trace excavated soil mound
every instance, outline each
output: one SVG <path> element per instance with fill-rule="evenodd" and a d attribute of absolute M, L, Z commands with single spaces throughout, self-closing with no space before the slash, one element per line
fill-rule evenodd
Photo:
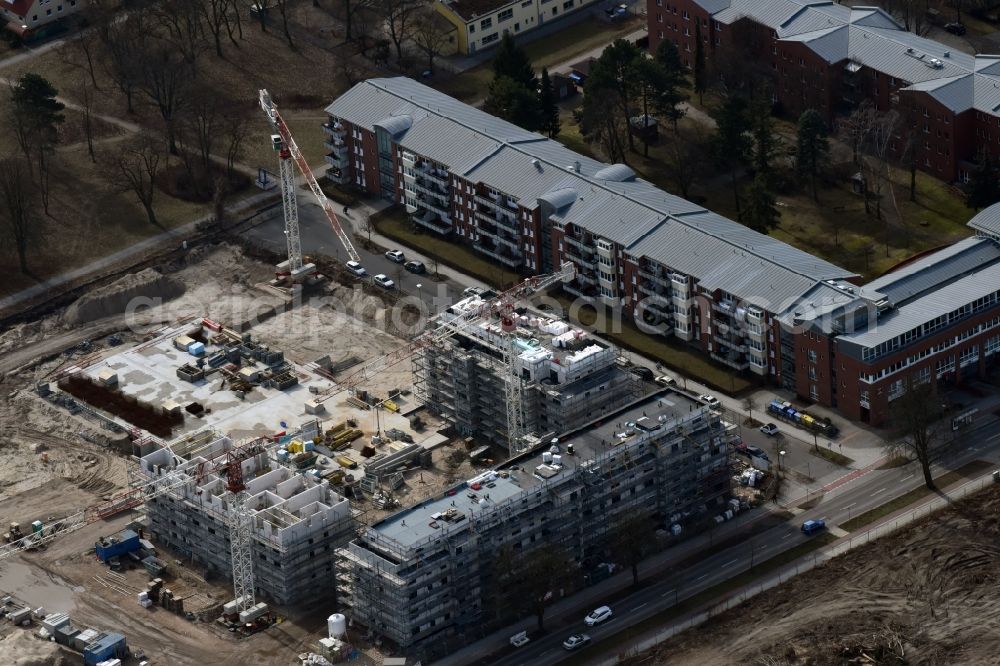
<path fill-rule="evenodd" d="M 152 268 L 148 268 L 140 272 L 127 275 L 114 282 L 89 292 L 70 305 L 65 312 L 63 320 L 66 325 L 72 327 L 105 317 L 125 313 L 131 304 L 133 308 L 140 304 L 147 305 L 155 305 L 157 300 L 165 302 L 184 294 L 184 286 L 179 281 L 161 274 Z"/>
<path fill-rule="evenodd" d="M 68 666 L 72 663 L 67 652 L 55 643 L 43 640 L 33 635 L 33 629 L 37 632 L 37 625 L 32 628 L 15 628 L 8 634 L 0 639 L 0 663 L 10 666 Z"/>

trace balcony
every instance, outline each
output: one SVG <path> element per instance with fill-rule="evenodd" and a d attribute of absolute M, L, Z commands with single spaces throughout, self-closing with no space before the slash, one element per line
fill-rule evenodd
<path fill-rule="evenodd" d="M 717 361 L 735 369 L 740 371 L 748 369 L 750 364 L 743 356 L 737 353 L 732 353 L 722 354 L 711 352 L 710 356 Z"/>
<path fill-rule="evenodd" d="M 523 262 L 520 253 L 512 251 L 504 247 L 495 245 L 491 246 L 482 243 L 474 246 L 476 250 L 498 260 L 506 265 L 513 267 L 518 267 Z"/>
<path fill-rule="evenodd" d="M 570 247 L 568 247 L 564 250 L 566 258 L 579 266 L 587 267 L 592 269 L 596 269 L 597 262 L 594 254 L 590 252 L 582 252 Z"/>
<path fill-rule="evenodd" d="M 324 161 L 328 163 L 332 167 L 345 171 L 349 165 L 350 161 L 347 155 L 338 155 L 335 153 L 329 153 L 324 156 Z"/>
<path fill-rule="evenodd" d="M 348 150 L 346 142 L 341 139 L 332 139 L 324 141 L 325 147 L 335 154 L 342 155 L 346 155 Z"/>
<path fill-rule="evenodd" d="M 575 296 L 588 300 L 595 300 L 599 295 L 597 288 L 579 284 L 579 280 L 575 280 L 571 282 L 563 284 L 562 287 L 564 291 Z"/>
<path fill-rule="evenodd" d="M 515 250 L 519 250 L 519 243 L 518 238 L 514 235 L 498 229 L 494 226 L 493 230 L 488 229 L 485 225 L 478 225 L 476 229 L 480 232 L 480 236 L 492 239 L 496 243 L 501 243 Z"/>
<path fill-rule="evenodd" d="M 645 269 L 639 269 L 639 275 L 642 280 L 654 283 L 666 287 L 670 287 L 667 276 L 658 272 Z"/>
<path fill-rule="evenodd" d="M 326 179 L 331 182 L 340 185 L 346 184 L 350 180 L 346 169 L 342 169 L 341 167 L 331 165 L 327 170 L 325 174 Z"/>
<path fill-rule="evenodd" d="M 450 175 L 447 169 L 433 166 L 428 161 L 421 159 L 416 159 L 413 165 L 414 170 L 421 176 L 429 178 L 439 184 L 446 186 L 450 186 Z"/>
<path fill-rule="evenodd" d="M 450 189 L 446 187 L 419 176 L 412 179 L 412 187 L 415 191 L 446 200 L 450 200 Z"/>
<path fill-rule="evenodd" d="M 335 139 L 343 140 L 346 136 L 346 129 L 343 124 L 338 121 L 329 121 L 322 125 L 325 133 Z"/>
<path fill-rule="evenodd" d="M 443 219 L 437 212 L 426 210 L 421 211 L 419 209 L 410 219 L 419 226 L 430 230 L 438 234 L 445 235 L 451 234 L 453 230 L 453 225 L 450 219 Z"/>

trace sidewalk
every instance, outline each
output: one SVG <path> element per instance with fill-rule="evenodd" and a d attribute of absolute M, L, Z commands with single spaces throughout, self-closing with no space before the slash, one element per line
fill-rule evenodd
<path fill-rule="evenodd" d="M 769 515 L 772 510 L 769 506 L 745 513 L 709 531 L 648 558 L 639 565 L 640 580 L 649 581 L 677 563 L 699 552 L 713 543 L 750 530 L 755 524 Z M 551 605 L 545 614 L 545 624 L 549 631 L 561 624 L 568 618 L 575 622 L 610 596 L 632 587 L 632 571 L 628 568 L 593 586 L 584 589 Z M 432 664 L 436 666 L 460 666 L 473 663 L 508 646 L 510 636 L 526 629 L 531 630 L 536 627 L 533 615 L 501 629 Z"/>

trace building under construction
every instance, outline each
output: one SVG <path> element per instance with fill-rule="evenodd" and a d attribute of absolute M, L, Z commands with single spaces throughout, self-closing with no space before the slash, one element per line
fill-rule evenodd
<path fill-rule="evenodd" d="M 514 315 L 513 352 L 507 359 L 505 334 L 495 319 L 468 328 L 423 350 L 414 361 L 414 380 L 417 397 L 430 409 L 445 418 L 461 434 L 504 446 L 508 445 L 508 411 L 505 397 L 518 396 L 519 407 L 523 414 L 523 432 L 542 442 L 556 434 L 569 432 L 597 417 L 612 412 L 642 396 L 642 381 L 616 364 L 617 349 L 560 320 L 523 311 Z M 450 314 L 457 317 L 467 310 L 474 310 L 482 306 L 481 298 L 471 297 L 452 306 Z M 517 391 L 508 392 L 508 382 L 518 382 Z"/>
<path fill-rule="evenodd" d="M 276 447 L 267 447 L 261 453 L 241 462 L 247 497 L 246 505 L 252 514 L 253 564 L 256 593 L 271 603 L 282 605 L 296 604 L 334 595 L 333 577 L 336 548 L 347 542 L 356 532 L 349 501 L 331 489 L 328 481 L 296 469 L 281 457 Z M 217 473 L 202 474 L 236 446 L 229 437 L 219 437 L 189 452 L 177 446 L 158 449 L 140 458 L 139 472 L 142 482 L 168 477 L 172 490 L 147 501 L 146 508 L 153 537 L 176 553 L 204 566 L 213 574 L 231 577 L 230 522 L 234 496 L 227 490 L 226 479 Z"/>
<path fill-rule="evenodd" d="M 338 587 L 347 612 L 375 634 L 391 639 L 411 655 L 432 658 L 447 653 L 500 624 L 492 610 L 501 587 L 493 578 L 492 567 L 497 552 L 505 546 L 523 554 L 561 544 L 585 574 L 609 544 L 609 533 L 625 516 L 653 516 L 663 529 L 677 533 L 683 525 L 708 512 L 718 513 L 729 492 L 727 452 L 731 435 L 719 414 L 678 392 L 665 391 L 595 421 L 541 452 L 524 455 L 373 525 L 339 551 L 341 556 Z"/>

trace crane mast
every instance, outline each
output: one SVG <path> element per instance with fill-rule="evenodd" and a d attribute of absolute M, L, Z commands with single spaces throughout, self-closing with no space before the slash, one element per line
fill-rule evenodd
<path fill-rule="evenodd" d="M 320 187 L 307 162 L 296 143 L 290 131 L 266 89 L 260 89 L 259 94 L 259 100 L 262 108 L 267 116 L 272 128 L 280 138 L 283 147 L 289 151 L 290 158 L 296 165 L 327 218 L 334 232 L 347 252 L 349 259 L 355 261 L 360 261 L 360 257 L 351 240 L 333 209 L 333 206 Z M 295 200 L 294 179 L 292 179 L 288 194 Z M 283 201 L 285 198 L 285 181 L 282 177 Z M 295 218 L 295 234 L 298 235 L 297 212 Z M 289 218 L 286 211 L 286 225 Z"/>

